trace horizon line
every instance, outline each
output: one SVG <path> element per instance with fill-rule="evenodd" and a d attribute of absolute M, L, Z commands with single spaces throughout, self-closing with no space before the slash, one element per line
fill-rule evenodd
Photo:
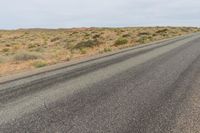
<path fill-rule="evenodd" d="M 159 25 L 155 26 L 157 25 L 153 26 L 152 25 L 148 26 L 85 26 L 69 27 L 54 27 L 56 28 L 51 27 L 47 28 L 49 27 L 32 27 L 22 28 L 24 27 L 20 28 L 3 28 L 1 29 L 0 27 L 0 30 L 38 30 L 36 29 L 40 30 L 38 29 L 43 30 L 55 30 L 70 29 L 83 29 L 98 28 L 146 28 L 151 27 L 149 28 L 153 27 L 151 28 L 158 27 L 174 27 L 174 28 L 178 27 L 182 27 L 195 28 L 200 28 L 200 26 L 192 26 L 180 25 L 174 26 L 176 25 Z"/>

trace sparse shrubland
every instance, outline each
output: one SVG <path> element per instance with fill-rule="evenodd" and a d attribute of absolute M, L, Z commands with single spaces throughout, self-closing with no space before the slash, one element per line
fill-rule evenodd
<path fill-rule="evenodd" d="M 89 56 L 94 55 L 100 53 L 104 53 L 120 49 L 125 47 L 129 47 L 164 39 L 177 36 L 196 32 L 200 32 L 200 29 L 196 28 L 184 27 L 139 27 L 135 28 L 89 28 L 59 29 L 55 30 L 47 29 L 38 29 L 16 30 L 0 30 L 0 76 L 11 73 L 14 73 L 25 70 L 42 67 L 60 62 L 69 61 L 73 59 L 81 58 L 84 56 Z"/>

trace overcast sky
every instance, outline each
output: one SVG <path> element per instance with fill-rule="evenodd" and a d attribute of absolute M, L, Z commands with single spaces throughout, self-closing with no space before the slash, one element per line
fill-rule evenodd
<path fill-rule="evenodd" d="M 56 28 L 79 27 L 114 27 L 118 26 L 122 27 L 131 26 L 156 26 L 154 25 L 163 26 L 200 26 L 200 0 L 0 0 L 0 29 L 32 28 Z"/>

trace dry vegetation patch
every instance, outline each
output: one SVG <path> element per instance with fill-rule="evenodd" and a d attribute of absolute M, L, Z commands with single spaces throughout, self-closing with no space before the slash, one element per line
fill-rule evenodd
<path fill-rule="evenodd" d="M 53 64 L 70 60 L 107 52 L 127 47 L 129 47 L 168 38 L 200 31 L 198 28 L 188 27 L 139 27 L 135 28 L 89 28 L 59 29 L 55 30 L 47 29 L 38 29 L 16 30 L 0 30 L 0 76 L 11 73 L 15 73 L 26 69 L 27 70 L 35 68 L 42 67 Z"/>
<path fill-rule="evenodd" d="M 39 54 L 35 53 L 33 53 L 25 51 L 22 51 L 20 52 L 16 54 L 15 54 L 13 59 L 15 60 L 13 61 L 22 61 L 35 60 L 40 58 Z"/>

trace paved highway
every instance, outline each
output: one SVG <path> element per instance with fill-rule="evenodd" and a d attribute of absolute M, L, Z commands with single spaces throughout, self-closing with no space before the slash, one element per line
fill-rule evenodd
<path fill-rule="evenodd" d="M 9 77 L 0 78 L 0 132 L 5 133 L 10 133 L 14 132 L 21 133 L 38 133 L 36 132 L 59 133 L 170 133 L 200 133 L 200 34 L 198 33 L 168 40 L 145 46 L 130 48 L 113 53 L 70 64 L 63 64 L 39 70 Z"/>

